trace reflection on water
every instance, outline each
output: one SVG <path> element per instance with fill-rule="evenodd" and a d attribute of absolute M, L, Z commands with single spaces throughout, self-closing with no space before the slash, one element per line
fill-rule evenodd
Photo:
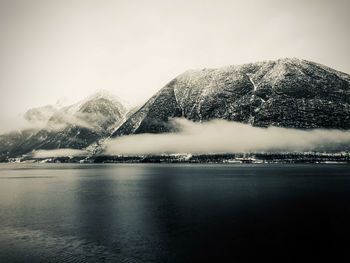
<path fill-rule="evenodd" d="M 1 164 L 0 169 L 0 262 L 202 262 L 206 261 L 221 262 L 224 257 L 236 262 L 245 262 L 264 258 L 277 259 L 281 262 L 293 262 L 302 260 L 331 259 L 345 257 L 348 261 L 347 249 L 350 231 L 349 224 L 350 220 L 350 167 L 345 165 L 165 165 L 133 165 L 123 164 L 109 165 Z"/>

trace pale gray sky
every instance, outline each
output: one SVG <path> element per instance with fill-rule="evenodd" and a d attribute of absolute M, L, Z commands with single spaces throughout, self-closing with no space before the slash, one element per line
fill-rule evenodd
<path fill-rule="evenodd" d="M 315 61 L 345 72 L 350 73 L 350 17 L 348 13 L 350 9 L 350 0 L 296 0 L 292 1 L 274 0 L 213 0 L 209 1 L 189 0 L 139 0 L 0 0 L 0 131 L 13 126 L 17 121 L 15 117 L 32 107 L 55 103 L 59 98 L 66 97 L 73 103 L 98 90 L 108 90 L 133 104 L 141 103 L 177 75 L 188 69 L 210 67 L 214 67 L 286 57 L 298 57 Z"/>

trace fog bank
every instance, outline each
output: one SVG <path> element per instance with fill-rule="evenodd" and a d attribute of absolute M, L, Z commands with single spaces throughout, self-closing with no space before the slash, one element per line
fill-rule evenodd
<path fill-rule="evenodd" d="M 47 158 L 64 157 L 68 157 L 83 156 L 87 155 L 87 152 L 84 150 L 73 149 L 67 148 L 63 148 L 65 149 L 46 150 L 39 150 L 34 152 L 33 157 L 36 158 Z"/>
<path fill-rule="evenodd" d="M 180 132 L 163 134 L 144 134 L 124 136 L 106 142 L 105 153 L 111 155 L 126 155 L 149 154 L 176 153 L 221 153 L 256 152 L 281 152 L 308 151 L 331 148 L 337 145 L 350 144 L 350 131 L 322 129 L 316 129 L 304 130 L 274 127 L 264 128 L 252 127 L 251 125 L 221 120 L 216 120 L 200 123 L 191 121 L 181 118 L 176 118 L 171 120 L 171 124 L 178 128 Z"/>

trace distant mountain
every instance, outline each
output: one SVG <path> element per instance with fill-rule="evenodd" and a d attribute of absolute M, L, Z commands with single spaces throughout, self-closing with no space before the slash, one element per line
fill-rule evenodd
<path fill-rule="evenodd" d="M 40 123 L 45 124 L 57 110 L 57 108 L 51 105 L 47 105 L 42 107 L 29 109 L 24 115 L 24 117 L 28 122 L 33 123 Z"/>
<path fill-rule="evenodd" d="M 158 133 L 170 131 L 177 128 L 169 126 L 168 119 L 174 117 L 183 117 L 195 121 L 207 121 L 213 119 L 222 119 L 241 122 L 261 127 L 273 126 L 297 128 L 327 128 L 350 129 L 350 75 L 343 73 L 313 62 L 293 58 L 253 63 L 237 66 L 230 66 L 217 69 L 189 70 L 177 77 L 170 82 L 150 99 L 137 111 L 126 120 L 123 124 L 113 135 L 114 136 L 142 133 Z"/>
<path fill-rule="evenodd" d="M 97 93 L 87 99 L 76 104 L 57 109 L 52 106 L 47 106 L 28 110 L 24 117 L 33 124 L 31 128 L 0 135 L 0 160 L 18 156 L 39 149 L 52 149 L 67 148 L 82 149 L 103 138 L 110 136 L 113 131 L 125 120 L 127 110 L 123 104 L 111 96 L 104 92 L 102 93 Z"/>
<path fill-rule="evenodd" d="M 350 75 L 313 62 L 293 58 L 231 66 L 215 69 L 191 70 L 185 72 L 174 79 L 153 96 L 142 106 L 127 110 L 123 102 L 104 92 L 100 92 L 76 104 L 64 107 L 53 106 L 49 105 L 28 110 L 24 116 L 27 121 L 31 124 L 29 128 L 0 135 L 0 161 L 42 149 L 48 150 L 65 148 L 86 149 L 92 154 L 103 151 L 103 141 L 111 137 L 133 134 L 146 133 L 159 133 L 177 130 L 169 120 L 174 117 L 183 117 L 190 120 L 200 122 L 215 119 L 222 119 L 250 124 L 254 126 L 263 127 L 274 126 L 307 129 L 312 128 L 350 129 Z"/>

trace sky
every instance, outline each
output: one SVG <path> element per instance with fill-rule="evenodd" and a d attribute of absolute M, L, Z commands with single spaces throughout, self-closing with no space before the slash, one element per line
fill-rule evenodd
<path fill-rule="evenodd" d="M 349 39 L 350 17 L 347 13 L 350 9 L 350 0 L 296 0 L 292 1 L 274 0 L 213 0 L 209 1 L 189 0 L 138 0 L 0 0 L 0 131 L 14 127 L 27 109 L 50 104 L 76 102 L 99 90 L 107 90 L 133 105 L 141 104 L 172 79 L 188 69 L 211 68 L 289 57 L 297 57 L 321 63 L 350 74 L 350 56 Z"/>

